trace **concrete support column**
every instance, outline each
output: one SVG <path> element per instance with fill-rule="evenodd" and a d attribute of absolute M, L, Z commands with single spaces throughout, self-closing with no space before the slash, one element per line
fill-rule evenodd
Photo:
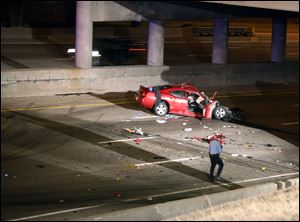
<path fill-rule="evenodd" d="M 80 68 L 91 68 L 92 66 L 92 36 L 93 30 L 91 18 L 91 11 L 90 7 L 91 3 L 90 1 L 77 1 L 76 16 L 76 43 L 75 62 L 76 66 Z"/>
<path fill-rule="evenodd" d="M 163 65 L 164 55 L 164 29 L 163 25 L 161 21 L 153 20 L 149 21 L 148 36 L 148 41 L 147 60 L 147 65 L 161 66 Z"/>
<path fill-rule="evenodd" d="M 212 63 L 215 64 L 226 64 L 227 62 L 227 58 L 228 48 L 227 50 L 228 42 L 228 30 L 229 24 L 228 19 L 220 19 L 218 18 L 214 20 L 214 35 L 213 40 L 212 59 Z"/>
<path fill-rule="evenodd" d="M 284 62 L 285 58 L 286 35 L 287 29 L 287 21 L 285 17 L 273 17 L 272 28 L 272 45 L 271 58 L 271 62 Z"/>

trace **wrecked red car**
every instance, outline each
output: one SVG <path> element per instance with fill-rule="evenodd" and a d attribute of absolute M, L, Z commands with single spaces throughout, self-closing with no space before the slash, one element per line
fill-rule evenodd
<path fill-rule="evenodd" d="M 214 118 L 220 120 L 226 120 L 231 117 L 231 112 L 229 108 L 221 105 L 218 101 L 214 99 L 216 92 L 213 97 L 210 98 L 204 94 L 206 93 L 201 92 L 195 87 L 190 84 L 181 84 L 175 85 L 170 84 L 157 86 L 146 87 L 141 85 L 136 95 L 136 99 L 138 103 L 142 106 L 150 109 L 154 111 L 154 113 L 160 116 L 163 116 L 169 113 L 174 114 L 192 117 L 201 118 Z"/>

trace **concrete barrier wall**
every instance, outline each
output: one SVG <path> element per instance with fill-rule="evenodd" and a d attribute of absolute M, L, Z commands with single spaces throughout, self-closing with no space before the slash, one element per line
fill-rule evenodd
<path fill-rule="evenodd" d="M 212 64 L 192 66 L 180 66 L 176 67 L 164 66 L 157 67 L 153 66 L 133 66 L 103 67 L 88 69 L 21 69 L 13 71 L 7 71 L 1 72 L 1 98 L 10 97 L 43 96 L 67 93 L 75 93 L 94 92 L 99 93 L 116 92 L 137 91 L 140 85 L 150 86 L 159 84 L 188 82 L 199 88 L 208 87 L 255 85 L 262 82 L 273 84 L 299 83 L 299 66 L 298 62 L 290 62 L 283 64 L 272 63 L 264 64 L 244 64 L 212 65 Z"/>

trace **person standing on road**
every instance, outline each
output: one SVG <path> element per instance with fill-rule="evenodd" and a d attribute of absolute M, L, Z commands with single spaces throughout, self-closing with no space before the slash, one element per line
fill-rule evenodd
<path fill-rule="evenodd" d="M 220 178 L 223 168 L 224 164 L 220 156 L 223 146 L 224 143 L 222 139 L 225 136 L 216 134 L 210 138 L 209 141 L 209 145 L 208 150 L 211 163 L 209 178 L 211 182 L 214 182 L 214 171 L 217 164 L 219 165 L 216 178 L 217 180 L 221 180 L 221 178 Z"/>

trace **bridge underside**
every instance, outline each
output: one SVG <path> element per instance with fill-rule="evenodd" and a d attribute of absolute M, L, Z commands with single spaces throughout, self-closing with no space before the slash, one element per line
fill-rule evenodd
<path fill-rule="evenodd" d="M 214 33 L 213 54 L 212 63 L 221 64 L 227 64 L 227 35 L 230 18 L 273 18 L 272 54 L 269 61 L 276 62 L 284 62 L 285 51 L 286 22 L 288 17 L 298 17 L 299 12 L 292 10 L 274 10 L 274 6 L 278 7 L 284 2 L 265 2 L 264 9 L 261 4 L 257 4 L 258 8 L 250 7 L 256 3 L 245 1 L 246 2 L 237 1 L 237 5 L 231 5 L 235 2 L 229 1 L 228 4 L 202 1 L 100 1 L 77 1 L 77 7 L 76 30 L 76 66 L 82 68 L 91 68 L 91 54 L 92 44 L 93 22 L 122 21 L 140 21 L 145 20 L 149 21 L 147 59 L 147 65 L 163 66 L 164 42 L 164 33 L 163 20 L 183 20 L 214 19 Z M 291 7 L 296 3 L 288 1 L 283 9 L 287 9 Z M 272 9 L 267 8 L 272 4 Z"/>

